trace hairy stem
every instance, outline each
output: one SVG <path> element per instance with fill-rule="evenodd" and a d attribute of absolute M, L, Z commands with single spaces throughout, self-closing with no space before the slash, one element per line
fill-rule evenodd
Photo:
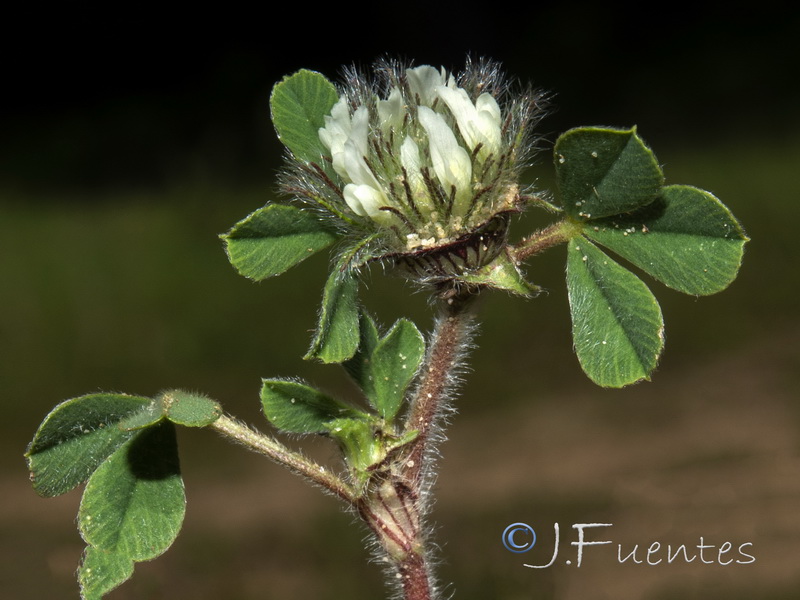
<path fill-rule="evenodd" d="M 450 299 L 432 334 L 427 355 L 421 371 L 420 382 L 412 399 L 405 427 L 406 431 L 418 430 L 418 434 L 405 457 L 403 473 L 409 482 L 419 482 L 426 469 L 433 436 L 443 409 L 443 405 L 457 382 L 454 372 L 464 354 L 465 346 L 468 341 L 473 315 L 471 309 L 474 297 L 462 295 Z"/>
<path fill-rule="evenodd" d="M 245 446 L 249 449 L 266 457 L 326 489 L 350 504 L 354 504 L 357 496 L 351 487 L 334 473 L 297 452 L 291 450 L 275 439 L 253 429 L 242 422 L 222 414 L 210 427 L 222 435 Z"/>
<path fill-rule="evenodd" d="M 568 241 L 580 232 L 581 225 L 567 220 L 563 220 L 532 234 L 510 248 L 511 257 L 517 264 L 532 256 L 552 247 Z"/>
<path fill-rule="evenodd" d="M 375 534 L 393 567 L 404 600 L 436 600 L 438 596 L 430 565 L 430 552 L 425 522 L 426 496 L 435 453 L 433 449 L 446 403 L 457 381 L 455 371 L 459 365 L 468 341 L 472 316 L 471 307 L 474 297 L 467 292 L 451 295 L 433 331 L 418 385 L 413 395 L 405 427 L 406 432 L 416 430 L 418 434 L 402 453 L 394 458 L 386 479 L 375 481 L 368 491 L 356 504 L 359 513 Z"/>

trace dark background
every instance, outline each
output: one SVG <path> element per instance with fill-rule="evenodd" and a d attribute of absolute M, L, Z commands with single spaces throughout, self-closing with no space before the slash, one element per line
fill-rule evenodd
<path fill-rule="evenodd" d="M 554 110 L 540 128 L 551 145 L 558 133 L 577 125 L 636 126 L 663 163 L 668 183 L 691 183 L 716 193 L 740 217 L 752 239 L 739 280 L 721 295 L 694 300 L 652 284 L 667 319 L 667 352 L 652 382 L 620 391 L 599 391 L 584 378 L 571 352 L 562 252 L 552 249 L 527 271 L 549 294 L 527 302 L 498 295 L 485 299 L 477 347 L 443 459 L 435 516 L 443 549 L 442 577 L 459 598 L 790 598 L 800 589 L 796 557 L 800 551 L 798 323 L 795 226 L 798 210 L 800 151 L 800 18 L 763 2 L 749 10 L 541 3 L 521 11 L 499 4 L 443 8 L 398 3 L 377 5 L 290 6 L 286 14 L 224 10 L 173 14 L 136 10 L 11 13 L 5 25 L 0 116 L 0 342 L 2 500 L 0 585 L 12 598 L 77 597 L 73 574 L 82 546 L 73 526 L 79 495 L 43 501 L 30 490 L 21 454 L 47 410 L 63 399 L 101 390 L 151 395 L 171 386 L 202 390 L 262 428 L 256 393 L 260 377 L 300 375 L 340 395 L 353 392 L 337 369 L 302 362 L 327 266 L 320 256 L 274 281 L 256 285 L 234 275 L 215 236 L 272 198 L 282 151 L 269 122 L 268 96 L 274 82 L 302 67 L 321 71 L 334 80 L 345 63 L 366 66 L 384 54 L 459 70 L 467 53 L 495 58 L 512 76 L 553 92 Z M 189 502 L 185 531 L 167 555 L 144 566 L 110 598 L 375 598 L 383 593 L 380 573 L 360 545 L 363 533 L 335 503 L 272 466 L 201 431 L 179 433 Z M 547 562 L 545 547 L 538 556 L 514 557 L 499 545 L 500 531 L 512 521 L 530 521 L 544 539 L 557 520 L 567 536 L 573 522 L 614 522 L 611 538 L 629 550 L 636 543 L 753 542 L 758 562 L 752 565 L 618 565 L 613 551 L 586 557 L 584 566 L 530 571 L 521 562 Z M 376 271 L 361 298 L 386 323 L 405 314 L 427 329 L 431 315 L 422 295 Z M 546 149 L 529 175 L 548 187 L 551 163 Z M 325 443 L 310 443 L 306 450 L 324 461 L 331 457 Z M 514 229 L 519 235 L 540 222 L 534 215 Z"/>
<path fill-rule="evenodd" d="M 46 23 L 32 20 L 15 23 L 28 34 L 7 41 L 2 99 L 3 179 L 17 185 L 60 189 L 147 186 L 202 172 L 229 182 L 265 179 L 265 165 L 274 164 L 278 151 L 265 108 L 272 82 L 300 68 L 311 68 L 335 77 L 344 65 L 368 66 L 376 57 L 387 55 L 454 68 L 462 67 L 466 53 L 498 59 L 513 76 L 555 93 L 556 113 L 543 124 L 546 131 L 559 132 L 578 124 L 638 125 L 651 138 L 696 143 L 703 140 L 726 141 L 752 135 L 783 139 L 797 129 L 798 81 L 797 15 L 760 8 L 745 10 L 678 9 L 580 4 L 539 3 L 522 11 L 494 7 L 479 11 L 411 5 L 292 10 L 284 16 L 241 13 L 169 15 L 80 11 Z"/>

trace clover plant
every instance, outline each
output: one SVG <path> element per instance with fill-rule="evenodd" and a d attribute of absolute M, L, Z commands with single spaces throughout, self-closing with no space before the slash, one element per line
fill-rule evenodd
<path fill-rule="evenodd" d="M 546 97 L 536 89 L 508 84 L 495 62 L 469 60 L 463 73 L 380 60 L 368 74 L 350 70 L 338 86 L 316 71 L 302 70 L 275 84 L 270 101 L 273 124 L 288 153 L 279 181 L 285 200 L 260 207 L 221 236 L 234 269 L 256 282 L 277 276 L 316 253 L 330 249 L 332 258 L 316 328 L 305 359 L 342 365 L 361 390 L 362 398 L 334 398 L 297 379 L 263 378 L 259 393 L 264 415 L 277 433 L 325 436 L 338 445 L 343 459 L 338 473 L 316 463 L 279 441 L 283 436 L 263 433 L 226 414 L 217 402 L 198 394 L 173 389 L 152 398 L 100 392 L 65 401 L 46 417 L 26 452 L 35 491 L 53 497 L 86 482 L 78 515 L 78 527 L 87 547 L 77 576 L 83 599 L 98 599 L 130 577 L 136 563 L 162 554 L 178 535 L 186 504 L 176 448 L 175 426 L 211 429 L 273 460 L 339 498 L 365 522 L 391 572 L 388 582 L 396 596 L 409 600 L 440 599 L 441 588 L 432 569 L 432 536 L 428 513 L 436 447 L 469 345 L 478 296 L 496 289 L 528 300 L 540 290 L 524 276 L 524 264 L 544 250 L 563 244 L 575 352 L 585 374 L 600 386 L 619 388 L 650 377 L 664 346 L 663 313 L 647 285 L 620 258 L 667 286 L 690 295 L 710 295 L 726 288 L 737 275 L 747 237 L 733 215 L 711 193 L 686 185 L 667 185 L 660 164 L 634 128 L 581 127 L 562 134 L 553 146 L 557 188 L 551 195 L 520 182 L 540 141 L 533 130 L 545 111 Z M 410 320 L 401 319 L 385 330 L 359 304 L 359 279 L 374 263 L 428 294 L 439 315 L 427 336 Z M 553 215 L 553 224 L 511 243 L 508 232 L 516 214 L 539 208 Z"/>

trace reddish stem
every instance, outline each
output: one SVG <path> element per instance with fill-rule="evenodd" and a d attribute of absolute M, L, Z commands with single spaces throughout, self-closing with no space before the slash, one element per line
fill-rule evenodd
<path fill-rule="evenodd" d="M 403 591 L 403 596 L 404 600 L 433 600 L 432 591 L 430 587 L 429 574 L 425 560 L 419 553 L 411 553 L 404 561 L 400 563 L 398 572 L 401 578 Z"/>
<path fill-rule="evenodd" d="M 455 382 L 453 371 L 460 361 L 469 333 L 469 323 L 472 318 L 469 310 L 474 297 L 464 296 L 456 296 L 448 301 L 445 313 L 438 321 L 432 335 L 432 340 L 425 363 L 422 368 L 421 381 L 411 402 L 411 407 L 406 423 L 406 431 L 417 430 L 418 434 L 404 460 L 402 471 L 408 483 L 419 492 L 424 474 L 429 467 L 427 454 L 430 448 L 432 435 L 443 408 L 443 403 Z"/>

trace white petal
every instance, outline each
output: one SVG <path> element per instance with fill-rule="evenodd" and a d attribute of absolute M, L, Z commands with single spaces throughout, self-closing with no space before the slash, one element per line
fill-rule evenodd
<path fill-rule="evenodd" d="M 355 143 L 358 150 L 363 156 L 367 156 L 368 144 L 367 140 L 369 131 L 369 113 L 366 106 L 360 106 L 353 114 L 349 139 Z"/>
<path fill-rule="evenodd" d="M 464 89 L 441 86 L 436 89 L 438 95 L 447 105 L 456 120 L 460 132 L 471 151 L 479 144 L 483 144 L 481 154 L 495 153 L 499 152 L 501 139 L 500 130 L 500 109 L 493 97 L 488 94 L 482 94 L 474 105 Z"/>
<path fill-rule="evenodd" d="M 428 136 L 432 164 L 435 174 L 448 194 L 453 186 L 456 190 L 456 198 L 465 198 L 470 194 L 471 176 L 471 162 L 470 157 L 466 150 L 459 145 L 453 132 L 441 116 L 427 107 L 419 107 L 418 112 L 419 119 Z"/>
<path fill-rule="evenodd" d="M 446 72 L 442 68 L 441 72 L 431 66 L 425 65 L 406 70 L 406 76 L 414 102 L 418 96 L 421 105 L 430 106 L 436 97 L 435 88 L 444 84 L 446 76 Z"/>
<path fill-rule="evenodd" d="M 331 108 L 331 114 L 324 117 L 325 126 L 319 129 L 320 140 L 331 150 L 334 144 L 338 143 L 342 145 L 349 135 L 351 128 L 351 119 L 345 98 L 343 97 Z"/>
<path fill-rule="evenodd" d="M 479 96 L 476 101 L 476 107 L 478 115 L 477 125 L 483 137 L 483 142 L 488 151 L 494 154 L 500 153 L 501 145 L 501 121 L 502 117 L 500 108 L 495 98 L 488 93 L 484 93 Z"/>
<path fill-rule="evenodd" d="M 461 88 L 456 88 L 441 86 L 436 89 L 437 94 L 445 102 L 458 123 L 459 129 L 469 148 L 472 149 L 481 141 L 476 138 L 474 128 L 469 124 L 477 118 L 477 112 L 466 91 Z"/>
<path fill-rule="evenodd" d="M 377 103 L 377 111 L 382 130 L 386 133 L 391 129 L 399 129 L 402 125 L 405 114 L 405 109 L 403 103 L 403 99 L 399 89 L 393 87 L 387 100 L 379 100 Z"/>
<path fill-rule="evenodd" d="M 345 179 L 357 185 L 369 185 L 377 189 L 381 187 L 365 160 L 363 153 L 359 149 L 354 139 L 349 139 L 346 144 L 342 154 L 344 168 L 346 175 Z"/>
<path fill-rule="evenodd" d="M 385 196 L 378 190 L 367 185 L 363 185 L 347 184 L 343 191 L 344 198 L 349 207 L 358 215 L 363 216 L 376 217 L 386 212 L 380 211 L 380 207 L 387 205 Z"/>
<path fill-rule="evenodd" d="M 321 142 L 330 150 L 334 169 L 340 176 L 345 177 L 346 172 L 344 168 L 343 158 L 344 146 L 351 133 L 351 120 L 348 107 L 345 99 L 343 96 L 333 107 L 330 115 L 324 117 L 325 126 L 319 129 L 319 137 Z"/>
<path fill-rule="evenodd" d="M 401 146 L 400 151 L 401 162 L 411 180 L 421 179 L 420 164 L 420 158 L 419 149 L 415 141 L 409 136 L 407 136 Z"/>
<path fill-rule="evenodd" d="M 415 201 L 417 208 L 425 212 L 430 212 L 433 208 L 424 179 L 421 173 L 421 163 L 419 147 L 411 137 L 406 137 L 400 149 L 400 153 L 401 163 L 405 169 L 408 179 L 408 183 Z"/>
<path fill-rule="evenodd" d="M 476 100 L 475 105 L 478 112 L 487 112 L 498 126 L 499 127 L 501 116 L 501 110 L 495 98 L 491 94 L 483 93 Z"/>
<path fill-rule="evenodd" d="M 360 106 L 353 115 L 350 135 L 344 145 L 341 155 L 341 164 L 344 172 L 343 177 L 346 181 L 359 185 L 368 185 L 377 189 L 382 188 L 365 161 L 368 151 L 369 115 L 366 106 Z"/>

